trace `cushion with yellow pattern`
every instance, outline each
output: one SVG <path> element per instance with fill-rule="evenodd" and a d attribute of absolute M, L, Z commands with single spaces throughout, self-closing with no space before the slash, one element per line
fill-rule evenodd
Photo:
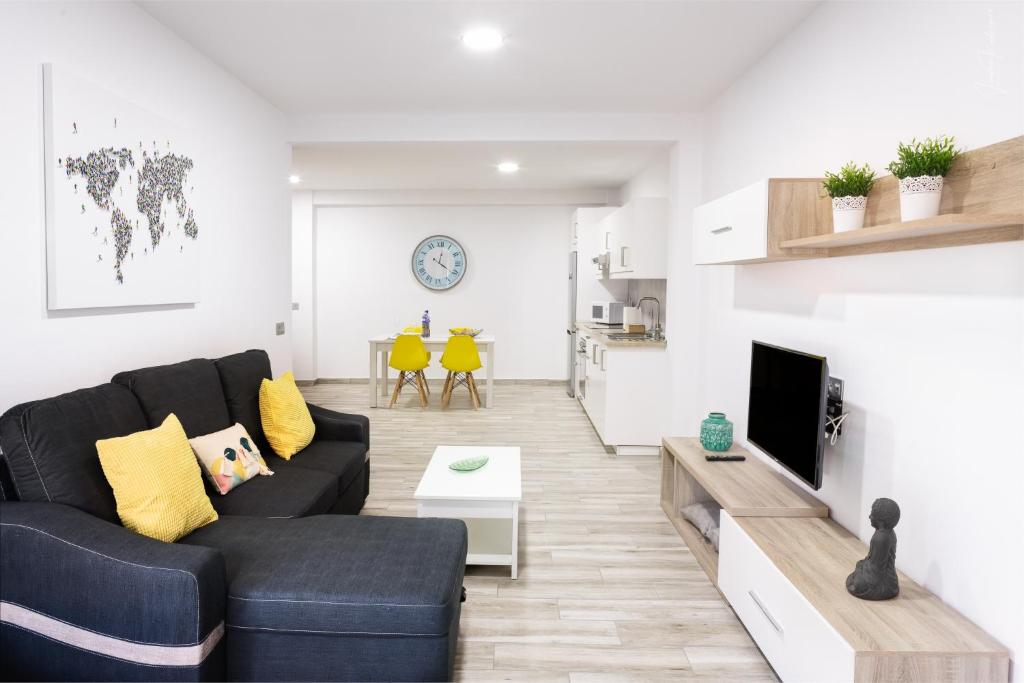
<path fill-rule="evenodd" d="M 237 423 L 229 428 L 205 435 L 189 439 L 189 443 L 193 450 L 206 477 L 218 492 L 222 495 L 252 478 L 261 475 L 273 475 L 272 471 L 268 468 L 261 454 L 243 425 Z"/>
<path fill-rule="evenodd" d="M 156 428 L 121 437 L 99 440 L 96 445 L 102 470 L 113 490 L 118 515 L 126 528 L 146 536 L 168 542 L 173 542 L 197 529 L 219 519 L 204 489 L 200 469 L 181 424 L 173 412 Z"/>
<path fill-rule="evenodd" d="M 261 421 L 266 438 L 277 455 L 287 460 L 307 446 L 313 439 L 315 428 L 312 418 L 304 398 L 295 383 L 292 372 L 286 372 L 277 380 L 263 379 L 260 389 L 259 402 Z"/>

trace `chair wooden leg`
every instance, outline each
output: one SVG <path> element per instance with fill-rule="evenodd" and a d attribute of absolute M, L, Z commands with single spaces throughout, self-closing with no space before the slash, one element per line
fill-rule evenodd
<path fill-rule="evenodd" d="M 442 407 L 447 407 L 450 400 L 452 380 L 453 375 L 451 371 L 449 371 L 446 377 L 442 393 Z"/>
<path fill-rule="evenodd" d="M 467 375 L 467 383 L 471 396 L 472 401 L 475 409 L 479 409 L 481 403 L 472 373 L 470 371 Z"/>
<path fill-rule="evenodd" d="M 428 405 L 428 400 L 424 385 L 424 377 L 422 371 L 417 371 L 415 377 L 421 403 L 421 407 L 426 408 Z"/>
<path fill-rule="evenodd" d="M 404 378 L 404 372 L 399 371 L 399 375 L 395 382 L 394 388 L 389 406 L 389 408 L 393 407 L 399 397 Z"/>
<path fill-rule="evenodd" d="M 425 375 L 425 371 L 420 371 L 420 373 L 423 377 L 423 384 L 428 397 L 431 393 L 429 383 Z"/>

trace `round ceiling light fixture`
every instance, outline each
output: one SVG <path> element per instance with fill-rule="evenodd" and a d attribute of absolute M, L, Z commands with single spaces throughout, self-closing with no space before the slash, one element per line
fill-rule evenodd
<path fill-rule="evenodd" d="M 294 174 L 289 176 L 288 181 L 291 184 L 296 184 L 300 183 L 302 179 L 300 176 Z"/>
<path fill-rule="evenodd" d="M 512 174 L 517 173 L 520 169 L 518 162 L 514 161 L 503 161 L 497 165 L 497 169 L 504 174 Z"/>
<path fill-rule="evenodd" d="M 468 29 L 462 34 L 461 39 L 464 46 L 468 49 L 475 52 L 488 52 L 496 50 L 502 47 L 504 43 L 504 37 L 498 29 L 490 26 L 476 26 Z"/>

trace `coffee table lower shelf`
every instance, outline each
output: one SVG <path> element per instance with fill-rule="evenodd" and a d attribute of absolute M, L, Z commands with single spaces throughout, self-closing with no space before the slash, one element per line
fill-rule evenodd
<path fill-rule="evenodd" d="M 519 501 L 443 500 L 419 500 L 417 504 L 417 516 L 421 518 L 436 517 L 459 519 L 466 523 L 468 532 L 468 544 L 467 565 L 509 566 L 512 579 L 518 579 L 518 531 Z"/>

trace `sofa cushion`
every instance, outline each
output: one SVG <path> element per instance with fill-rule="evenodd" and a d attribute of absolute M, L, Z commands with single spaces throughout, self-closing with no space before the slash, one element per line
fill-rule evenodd
<path fill-rule="evenodd" d="M 193 437 L 188 441 L 208 482 L 222 495 L 260 475 L 269 476 L 273 473 L 267 466 L 260 452 L 254 444 L 252 438 L 241 424 L 237 423 L 227 429 L 201 436 Z"/>
<path fill-rule="evenodd" d="M 135 396 L 124 387 L 116 384 L 106 384 L 16 406 L 0 417 L 0 444 L 9 467 L 18 498 L 30 502 L 53 502 L 72 506 L 110 522 L 119 524 L 113 492 L 102 471 L 95 444 L 97 440 L 126 435 L 148 428 L 147 420 Z"/>
<path fill-rule="evenodd" d="M 233 628 L 332 634 L 372 634 L 432 636 L 447 634 L 459 602 L 467 549 L 467 530 L 460 520 L 324 515 L 291 520 L 227 517 L 184 538 L 181 542 L 220 549 L 225 558 L 228 582 L 227 625 Z"/>
<path fill-rule="evenodd" d="M 124 526 L 135 532 L 161 541 L 173 542 L 196 529 L 219 519 L 204 488 L 201 470 L 177 417 L 171 413 L 159 427 L 123 436 L 97 441 L 96 446 L 103 471 L 113 488 L 118 514 Z"/>
<path fill-rule="evenodd" d="M 287 460 L 310 444 L 315 434 L 315 425 L 305 400 L 297 386 L 292 372 L 288 371 L 276 380 L 264 379 L 261 384 L 259 399 L 259 411 L 264 433 L 274 452 Z"/>
<path fill-rule="evenodd" d="M 260 418 L 259 405 L 259 393 L 262 380 L 271 378 L 271 366 L 268 354 L 262 350 L 250 350 L 224 357 L 213 361 L 219 374 L 223 391 L 231 420 L 243 425 L 252 437 L 261 453 L 270 453 L 271 449 L 264 434 Z"/>
<path fill-rule="evenodd" d="M 338 498 L 337 478 L 329 473 L 295 468 L 290 470 L 276 472 L 273 476 L 257 477 L 223 495 L 217 494 L 208 486 L 211 504 L 220 515 L 290 518 L 328 513 Z"/>
<path fill-rule="evenodd" d="M 346 490 L 351 483 L 361 476 L 366 460 L 366 447 L 360 442 L 352 442 L 315 439 L 311 444 L 288 460 L 272 455 L 266 458 L 268 467 L 276 472 L 282 470 L 298 468 L 327 472 L 337 477 L 339 481 L 339 492 Z"/>
<path fill-rule="evenodd" d="M 219 431 L 232 425 L 219 376 L 213 361 L 202 359 L 194 359 L 174 364 L 153 367 L 118 373 L 111 381 L 128 387 L 136 396 L 143 409 L 150 427 L 157 427 L 171 412 L 177 416 L 189 438 Z"/>

